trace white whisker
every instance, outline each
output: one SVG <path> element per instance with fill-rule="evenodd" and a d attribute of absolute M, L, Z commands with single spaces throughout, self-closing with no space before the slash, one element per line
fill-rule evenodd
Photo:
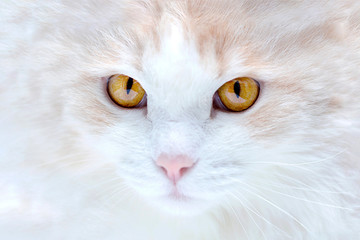
<path fill-rule="evenodd" d="M 244 231 L 244 232 L 248 240 L 249 238 L 249 236 L 239 217 L 238 216 L 238 215 L 235 210 L 232 206 L 231 203 L 228 202 L 228 199 L 225 199 L 227 204 L 233 212 L 236 218 Z"/>
<path fill-rule="evenodd" d="M 353 209 L 348 208 L 334 205 L 326 203 L 322 203 L 320 202 L 314 201 L 307 199 L 294 196 L 281 192 L 267 188 L 265 188 L 259 185 L 257 185 L 257 187 L 265 190 L 271 192 L 279 194 L 283 196 L 284 196 L 298 200 L 299 200 L 310 203 L 316 204 L 327 207 L 336 208 L 344 210 L 348 210 L 352 211 Z"/>
<path fill-rule="evenodd" d="M 264 233 L 260 227 L 256 222 L 255 220 L 248 211 L 254 212 L 248 208 L 243 202 L 243 201 L 234 194 L 232 192 L 228 192 L 229 194 L 239 201 L 240 201 L 241 206 L 245 208 L 245 212 L 246 211 L 248 215 L 252 220 L 256 226 L 260 231 L 262 234 L 264 239 L 267 239 Z"/>
<path fill-rule="evenodd" d="M 267 199 L 259 194 L 246 188 L 244 188 L 242 189 L 258 197 L 266 202 L 286 215 L 296 222 L 304 229 L 309 232 L 310 232 L 308 228 L 309 227 L 307 227 L 295 217 L 288 212 L 271 201 Z M 245 185 L 249 187 L 254 189 L 253 187 L 243 182 L 239 181 L 237 182 Z"/>

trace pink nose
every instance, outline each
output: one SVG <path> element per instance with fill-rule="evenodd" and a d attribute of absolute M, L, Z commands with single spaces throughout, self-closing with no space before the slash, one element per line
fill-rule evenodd
<path fill-rule="evenodd" d="M 169 179 L 175 183 L 181 178 L 186 171 L 194 165 L 194 161 L 189 157 L 185 155 L 181 155 L 173 156 L 165 154 L 161 154 L 156 161 L 156 164 L 163 169 L 166 173 Z"/>

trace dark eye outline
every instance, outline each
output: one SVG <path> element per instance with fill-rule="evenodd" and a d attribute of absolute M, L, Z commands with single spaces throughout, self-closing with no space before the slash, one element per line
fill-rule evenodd
<path fill-rule="evenodd" d="M 257 84 L 258 88 L 258 92 L 257 96 L 254 101 L 252 105 L 246 109 L 245 109 L 241 111 L 234 111 L 226 107 L 221 100 L 219 94 L 218 95 L 218 90 L 225 84 L 236 79 L 236 78 L 226 82 L 218 88 L 214 94 L 213 99 L 213 107 L 214 109 L 233 113 L 241 113 L 246 111 L 252 108 L 256 103 L 260 96 L 261 92 L 261 83 L 253 78 L 250 78 Z"/>
<path fill-rule="evenodd" d="M 143 97 L 139 103 L 135 106 L 131 107 L 125 107 L 116 102 L 112 97 L 109 91 L 109 83 L 111 78 L 116 75 L 120 75 L 118 74 L 114 74 L 106 78 L 106 92 L 108 97 L 111 101 L 111 102 L 120 107 L 124 109 L 139 109 L 143 108 L 147 106 L 147 94 L 145 90 L 144 89 L 145 93 Z M 127 74 L 126 76 L 128 76 Z"/>

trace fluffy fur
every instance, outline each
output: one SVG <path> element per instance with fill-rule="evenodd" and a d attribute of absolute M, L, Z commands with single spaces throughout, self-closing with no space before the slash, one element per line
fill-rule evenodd
<path fill-rule="evenodd" d="M 151 0 L 9 1 L 0 2 L 0 115 L 0 239 L 77 239 L 166 240 L 265 239 L 360 239 L 360 161 L 360 113 L 360 6 L 357 0 L 328 1 L 212 0 L 157 1 Z M 231 113 L 212 109 L 212 95 L 225 82 L 242 75 L 254 78 L 262 84 L 260 97 L 252 108 L 242 113 Z M 105 90 L 106 77 L 118 73 L 129 75 L 141 82 L 148 95 L 147 109 L 123 109 L 110 102 Z M 179 190 L 189 198 L 183 200 L 168 198 L 173 186 L 153 161 L 162 151 L 171 154 L 186 154 L 198 160 L 195 167 L 185 175 L 178 185 Z"/>

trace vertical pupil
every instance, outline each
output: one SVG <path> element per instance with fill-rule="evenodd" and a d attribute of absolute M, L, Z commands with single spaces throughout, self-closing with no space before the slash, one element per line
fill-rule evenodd
<path fill-rule="evenodd" d="M 129 79 L 128 79 L 126 88 L 127 94 L 129 94 L 133 84 L 133 78 L 129 77 Z"/>
<path fill-rule="evenodd" d="M 240 96 L 240 85 L 238 81 L 236 81 L 234 85 L 234 93 L 235 93 L 237 98 L 241 97 Z"/>

